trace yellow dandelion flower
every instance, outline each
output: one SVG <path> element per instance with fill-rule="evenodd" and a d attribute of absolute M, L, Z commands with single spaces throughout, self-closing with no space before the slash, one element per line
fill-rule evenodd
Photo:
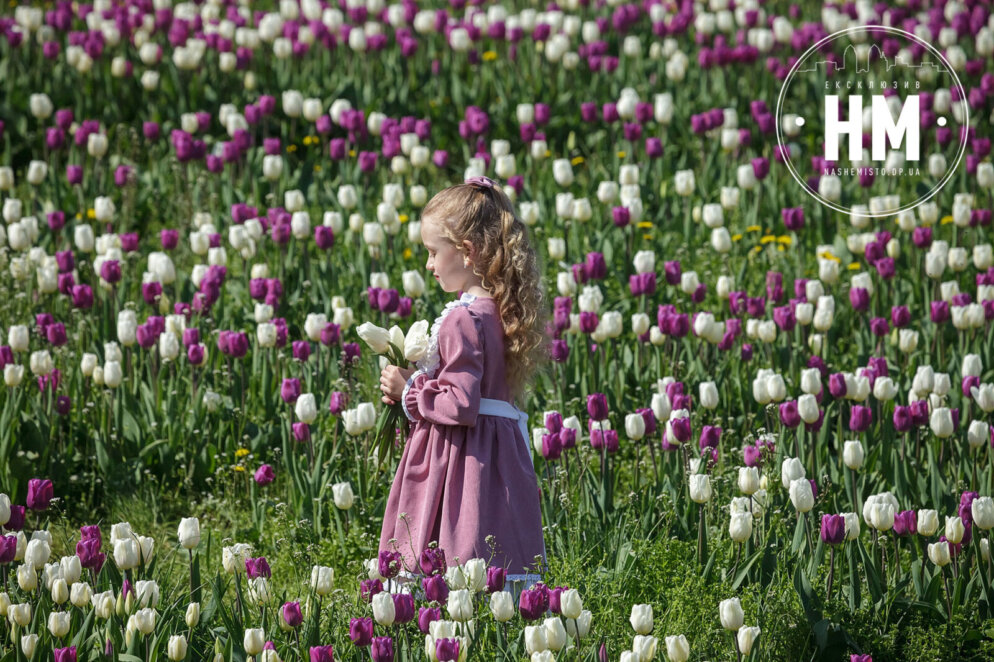
<path fill-rule="evenodd" d="M 841 263 L 841 259 L 837 257 L 833 254 L 827 251 L 823 251 L 818 257 L 836 262 L 837 263 Z"/>
<path fill-rule="evenodd" d="M 322 169 L 320 165 L 316 164 L 315 164 L 313 168 L 314 172 L 321 172 Z"/>
<path fill-rule="evenodd" d="M 776 237 L 772 235 L 766 235 L 761 238 L 760 242 L 764 245 L 775 241 Z"/>
<path fill-rule="evenodd" d="M 641 229 L 651 228 L 653 227 L 653 223 L 648 221 L 642 221 L 637 224 L 637 227 Z"/>
<path fill-rule="evenodd" d="M 405 223 L 409 220 L 409 216 L 406 214 L 400 214 L 399 217 L 399 222 L 401 223 Z"/>
<path fill-rule="evenodd" d="M 853 262 L 846 266 L 848 270 L 853 271 L 859 270 L 861 269 L 861 265 L 857 262 Z"/>
<path fill-rule="evenodd" d="M 950 215 L 949 215 L 942 217 L 942 218 L 940 222 L 941 225 L 946 225 L 952 223 L 953 223 L 953 217 Z"/>
<path fill-rule="evenodd" d="M 618 151 L 617 154 L 617 158 L 625 158 L 626 156 L 626 152 L 624 151 Z"/>
<path fill-rule="evenodd" d="M 758 225 L 751 225 L 746 228 L 746 232 L 757 232 L 761 231 L 761 227 Z"/>
<path fill-rule="evenodd" d="M 584 163 L 584 159 L 582 156 L 578 156 L 571 159 L 571 164 L 575 166 Z"/>
<path fill-rule="evenodd" d="M 349 155 L 350 157 L 354 157 L 356 156 L 356 152 L 354 149 L 349 151 Z"/>
<path fill-rule="evenodd" d="M 498 56 L 497 52 L 492 50 L 488 50 L 483 53 L 482 58 L 483 60 L 488 62 L 496 60 Z"/>
<path fill-rule="evenodd" d="M 782 245 L 778 245 L 777 248 L 779 252 L 783 252 L 785 251 L 785 247 Z"/>
<path fill-rule="evenodd" d="M 310 136 L 305 136 L 303 139 L 303 143 L 305 146 L 309 146 L 310 144 Z"/>
<path fill-rule="evenodd" d="M 733 242 L 737 242 L 741 240 L 743 235 L 741 234 L 733 234 L 731 238 Z"/>
<path fill-rule="evenodd" d="M 790 236 L 786 235 L 781 235 L 777 237 L 777 242 L 781 244 L 787 245 L 791 245 L 792 240 Z"/>
<path fill-rule="evenodd" d="M 82 219 L 82 214 L 77 212 L 75 216 L 77 220 L 78 220 Z"/>
<path fill-rule="evenodd" d="M 757 253 L 761 252 L 762 248 L 761 246 L 755 246 L 752 250 L 753 253 Z"/>
<path fill-rule="evenodd" d="M 292 144 L 287 147 L 287 152 L 291 153 L 295 152 L 297 149 L 297 145 L 293 144 Z"/>
<path fill-rule="evenodd" d="M 249 450 L 245 448 L 240 448 L 236 450 L 234 454 L 236 458 L 241 458 L 246 456 L 249 454 Z"/>
<path fill-rule="evenodd" d="M 87 210 L 87 218 L 91 220 L 95 219 L 96 215 L 95 213 L 95 209 L 91 208 Z"/>
<path fill-rule="evenodd" d="M 403 259 L 407 260 L 412 258 L 412 251 L 409 247 L 404 249 L 403 254 Z"/>
<path fill-rule="evenodd" d="M 653 236 L 650 234 L 643 234 L 643 239 L 646 240 L 652 240 Z"/>
<path fill-rule="evenodd" d="M 244 472 L 246 471 L 245 467 L 240 465 L 233 466 L 233 470 L 237 472 Z"/>
<path fill-rule="evenodd" d="M 547 149 L 544 156 L 547 158 L 551 156 L 551 150 L 549 150 Z"/>

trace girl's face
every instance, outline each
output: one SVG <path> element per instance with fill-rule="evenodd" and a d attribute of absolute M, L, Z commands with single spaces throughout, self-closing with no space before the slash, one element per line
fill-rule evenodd
<path fill-rule="evenodd" d="M 441 234 L 439 224 L 434 219 L 422 219 L 421 234 L 423 244 L 429 253 L 426 268 L 432 274 L 445 292 L 455 292 L 465 289 L 467 278 L 471 271 L 464 263 L 464 256 L 457 247 Z"/>

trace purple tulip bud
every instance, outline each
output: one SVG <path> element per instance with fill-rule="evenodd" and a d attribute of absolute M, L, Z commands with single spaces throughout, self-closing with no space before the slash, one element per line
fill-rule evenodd
<path fill-rule="evenodd" d="M 751 163 L 756 179 L 763 180 L 769 173 L 769 161 L 764 157 L 757 157 L 752 159 Z"/>
<path fill-rule="evenodd" d="M 849 292 L 849 296 L 850 302 L 854 310 L 859 311 L 864 311 L 869 308 L 870 298 L 868 290 L 864 288 L 852 288 Z"/>
<path fill-rule="evenodd" d="M 794 208 L 787 208 L 781 209 L 781 214 L 784 225 L 788 230 L 795 231 L 799 231 L 804 227 L 805 221 L 803 207 L 796 207 Z"/>
<path fill-rule="evenodd" d="M 374 627 L 373 620 L 368 618 L 353 618 L 350 620 L 349 637 L 357 647 L 364 647 L 370 645 L 372 640 Z"/>
<path fill-rule="evenodd" d="M 378 557 L 378 567 L 379 573 L 383 578 L 390 579 L 397 576 L 400 571 L 403 567 L 403 558 L 399 551 L 381 550 Z"/>
<path fill-rule="evenodd" d="M 847 388 L 845 380 L 845 376 L 841 373 L 833 373 L 829 378 L 829 392 L 831 393 L 832 397 L 837 399 L 845 397 L 847 393 Z"/>
<path fill-rule="evenodd" d="M 390 289 L 383 289 L 378 292 L 378 310 L 389 314 L 395 312 L 399 305 L 399 294 L 397 290 L 392 288 Z"/>
<path fill-rule="evenodd" d="M 160 231 L 160 242 L 164 250 L 172 250 L 177 247 L 179 238 L 179 232 L 175 229 L 164 229 Z"/>
<path fill-rule="evenodd" d="M 830 514 L 823 514 L 821 520 L 821 528 L 820 533 L 822 541 L 826 544 L 833 545 L 841 544 L 845 538 L 845 519 L 842 515 Z"/>
<path fill-rule="evenodd" d="M 900 328 L 907 326 L 910 322 L 910 312 L 907 306 L 894 306 L 891 310 L 891 322 L 895 328 Z"/>
<path fill-rule="evenodd" d="M 646 155 L 651 159 L 656 159 L 662 157 L 664 152 L 663 145 L 661 139 L 657 137 L 648 137 L 645 142 L 645 147 Z"/>
<path fill-rule="evenodd" d="M 928 402 L 927 400 L 918 400 L 920 401 L 915 401 L 910 404 L 910 409 L 913 425 L 918 426 L 928 425 L 930 416 Z"/>
<path fill-rule="evenodd" d="M 187 355 L 188 361 L 191 365 L 198 366 L 202 364 L 205 358 L 205 349 L 203 345 L 199 344 L 192 344 L 187 347 Z"/>
<path fill-rule="evenodd" d="M 66 165 L 66 174 L 67 180 L 70 185 L 77 185 L 81 183 L 83 179 L 83 170 L 82 166 L 76 165 Z"/>
<path fill-rule="evenodd" d="M 522 591 L 519 598 L 519 611 L 524 619 L 530 621 L 534 621 L 541 617 L 549 608 L 549 596 L 547 592 L 541 588 L 536 587 L 532 589 Z"/>
<path fill-rule="evenodd" d="M 8 521 L 3 527 L 8 531 L 19 531 L 23 529 L 25 518 L 25 513 L 26 507 L 22 505 L 10 505 L 10 517 Z"/>
<path fill-rule="evenodd" d="M 705 425 L 703 426 L 699 440 L 699 447 L 701 450 L 708 449 L 716 449 L 719 445 L 722 432 L 722 428 L 718 426 Z"/>
<path fill-rule="evenodd" d="M 303 443 L 309 441 L 311 437 L 310 432 L 310 428 L 308 424 L 303 422 L 297 422 L 292 424 L 292 430 L 295 441 Z"/>
<path fill-rule="evenodd" d="M 298 627 L 303 621 L 303 617 L 300 604 L 299 602 L 287 602 L 282 606 L 281 613 L 284 621 L 289 627 L 294 628 Z"/>
<path fill-rule="evenodd" d="M 915 228 L 912 234 L 912 238 L 913 242 L 918 248 L 923 249 L 928 248 L 932 242 L 932 229 L 929 227 L 921 226 Z"/>
<path fill-rule="evenodd" d="M 257 558 L 247 558 L 245 561 L 246 576 L 250 579 L 254 579 L 260 577 L 271 578 L 272 575 L 270 567 L 265 557 L 259 557 Z"/>
<path fill-rule="evenodd" d="M 413 596 L 409 593 L 394 593 L 392 597 L 395 609 L 395 623 L 403 624 L 409 622 L 414 619 L 415 613 Z"/>
<path fill-rule="evenodd" d="M 504 568 L 496 567 L 491 566 L 487 568 L 487 592 L 492 593 L 504 590 L 506 576 L 506 572 Z"/>
<path fill-rule="evenodd" d="M 444 576 L 436 574 L 422 579 L 422 587 L 428 600 L 441 603 L 446 601 L 450 590 L 444 580 Z"/>
<path fill-rule="evenodd" d="M 143 124 L 143 134 L 146 139 L 151 142 L 155 142 L 159 140 L 160 136 L 160 127 L 158 123 L 150 121 L 145 121 Z"/>
<path fill-rule="evenodd" d="M 310 662 L 334 662 L 334 655 L 333 646 L 315 646 L 309 648 L 309 656 Z"/>
<path fill-rule="evenodd" d="M 894 531 L 897 536 L 909 536 L 917 534 L 917 515 L 915 510 L 907 510 L 896 513 L 894 521 Z"/>
<path fill-rule="evenodd" d="M 101 278 L 105 281 L 112 284 L 119 282 L 121 279 L 121 269 L 118 260 L 105 260 L 101 265 L 100 274 Z"/>
<path fill-rule="evenodd" d="M 318 247 L 323 250 L 327 250 L 333 247 L 335 238 L 331 227 L 323 226 L 324 225 L 315 227 L 315 242 Z"/>
<path fill-rule="evenodd" d="M 439 662 L 450 662 L 459 659 L 460 640 L 455 638 L 439 638 L 435 640 L 435 654 Z"/>
<path fill-rule="evenodd" d="M 606 397 L 603 393 L 594 393 L 587 396 L 587 411 L 589 416 L 596 421 L 601 421 L 606 419 L 608 415 L 608 409 Z"/>
<path fill-rule="evenodd" d="M 872 422 L 872 411 L 869 407 L 858 405 L 852 405 L 850 412 L 850 416 L 849 427 L 852 432 L 862 432 L 868 429 Z"/>
<path fill-rule="evenodd" d="M 930 305 L 930 311 L 931 321 L 936 324 L 941 324 L 947 322 L 951 319 L 951 315 L 948 302 L 944 301 L 933 301 Z"/>
<path fill-rule="evenodd" d="M 442 616 L 440 608 L 432 608 L 423 607 L 419 608 L 418 621 L 418 626 L 420 631 L 425 634 L 429 633 L 429 629 L 430 623 L 441 619 Z"/>
<path fill-rule="evenodd" d="M 53 485 L 50 479 L 30 479 L 28 483 L 28 490 L 26 504 L 31 510 L 40 512 L 48 509 L 49 503 L 53 497 Z"/>
<path fill-rule="evenodd" d="M 294 404 L 301 393 L 301 386 L 299 378 L 284 378 L 281 387 L 281 397 L 287 404 Z"/>
<path fill-rule="evenodd" d="M 347 364 L 358 360 L 361 356 L 361 349 L 358 343 L 343 343 L 343 359 Z"/>
<path fill-rule="evenodd" d="M 378 579 L 369 579 L 360 582 L 360 596 L 362 600 L 368 603 L 371 603 L 373 597 L 384 590 L 382 581 Z"/>
<path fill-rule="evenodd" d="M 382 636 L 372 638 L 370 653 L 373 662 L 394 662 L 394 650 L 393 639 L 388 636 Z M 399 597 L 405 596 L 395 595 L 395 603 Z M 400 621 L 395 618 L 395 623 Z M 410 598 L 409 594 L 405 597 Z"/>
<path fill-rule="evenodd" d="M 301 362 L 306 362 L 311 354 L 311 350 L 310 343 L 304 339 L 300 341 L 294 341 L 292 344 L 292 352 L 294 359 L 295 359 Z"/>
<path fill-rule="evenodd" d="M 668 261 L 664 263 L 664 273 L 667 283 L 674 286 L 679 284 L 681 280 L 681 267 L 679 261 Z"/>
<path fill-rule="evenodd" d="M 271 465 L 267 464 L 262 464 L 257 470 L 254 475 L 254 479 L 257 484 L 261 486 L 265 486 L 271 483 L 275 480 L 275 471 Z"/>

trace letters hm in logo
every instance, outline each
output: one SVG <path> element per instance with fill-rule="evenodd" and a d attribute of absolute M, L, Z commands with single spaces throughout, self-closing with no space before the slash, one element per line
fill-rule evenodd
<path fill-rule="evenodd" d="M 919 96 L 915 95 L 908 96 L 904 102 L 898 118 L 894 123 L 886 98 L 882 95 L 872 95 L 872 136 L 871 161 L 886 161 L 886 140 L 893 149 L 898 149 L 904 137 L 906 161 L 918 161 L 920 148 Z M 839 161 L 839 137 L 845 133 L 848 137 L 848 152 L 850 160 L 860 160 L 862 153 L 862 130 L 863 100 L 862 95 L 849 95 L 849 120 L 839 120 L 839 96 L 828 94 L 825 98 L 825 119 L 824 126 L 825 158 L 829 161 Z"/>

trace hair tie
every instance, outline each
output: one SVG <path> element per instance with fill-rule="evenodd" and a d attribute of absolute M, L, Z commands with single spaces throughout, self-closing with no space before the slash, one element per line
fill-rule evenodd
<path fill-rule="evenodd" d="M 476 185 L 491 189 L 493 189 L 497 182 L 485 176 L 474 176 L 476 177 L 467 178 L 465 181 L 466 184 Z"/>

